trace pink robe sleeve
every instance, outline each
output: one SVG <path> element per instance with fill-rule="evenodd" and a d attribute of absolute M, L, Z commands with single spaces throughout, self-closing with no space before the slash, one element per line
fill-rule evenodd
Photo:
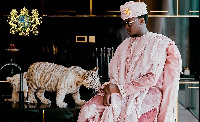
<path fill-rule="evenodd" d="M 163 90 L 163 96 L 160 108 L 160 111 L 158 117 L 158 122 L 173 122 L 175 121 L 177 112 L 176 113 L 177 106 L 178 90 L 179 86 L 180 72 L 180 66 L 179 68 L 180 61 L 179 52 L 176 46 L 174 45 L 169 45 L 169 47 L 167 49 L 167 56 L 166 63 L 164 69 L 164 73 Z"/>

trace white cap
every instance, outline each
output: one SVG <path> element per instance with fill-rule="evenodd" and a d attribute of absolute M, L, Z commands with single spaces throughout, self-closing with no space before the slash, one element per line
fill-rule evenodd
<path fill-rule="evenodd" d="M 147 14 L 148 13 L 147 11 L 147 7 L 146 9 L 147 5 L 143 2 L 138 2 L 130 1 L 128 2 L 127 2 L 123 5 L 120 6 L 121 16 L 122 19 L 124 20 L 129 18 L 136 17 Z"/>

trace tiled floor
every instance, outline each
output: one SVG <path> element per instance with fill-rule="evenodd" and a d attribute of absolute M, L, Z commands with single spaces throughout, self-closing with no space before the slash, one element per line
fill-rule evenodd
<path fill-rule="evenodd" d="M 192 115 L 190 111 L 186 109 L 179 103 L 178 106 L 178 122 L 199 122 L 199 120 L 195 117 Z"/>

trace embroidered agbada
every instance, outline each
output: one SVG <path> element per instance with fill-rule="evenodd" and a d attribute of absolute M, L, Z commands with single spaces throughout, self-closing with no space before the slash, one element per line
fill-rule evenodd
<path fill-rule="evenodd" d="M 175 122 L 177 113 L 177 101 L 179 85 L 180 73 L 182 69 L 182 63 L 180 54 L 174 42 L 170 39 L 160 34 L 158 34 L 149 32 L 141 37 L 131 37 L 124 40 L 118 47 L 110 63 L 109 68 L 110 83 L 117 84 L 120 90 L 120 93 L 111 93 L 111 106 L 103 106 L 103 97 L 104 93 L 99 93 L 91 99 L 82 107 L 78 118 L 78 122 L 90 121 L 99 122 L 97 121 L 106 122 L 137 122 L 140 117 L 145 114 L 156 108 L 157 110 L 156 116 L 154 120 L 156 122 Z M 108 83 L 106 83 L 101 87 L 103 87 Z"/>

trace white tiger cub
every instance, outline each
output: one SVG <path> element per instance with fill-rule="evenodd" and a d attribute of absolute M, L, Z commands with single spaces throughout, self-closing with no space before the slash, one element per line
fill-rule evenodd
<path fill-rule="evenodd" d="M 12 98 L 10 99 L 5 99 L 5 101 L 18 102 L 19 102 L 19 98 L 20 84 L 20 74 L 17 74 L 11 77 L 8 77 L 6 78 L 8 82 L 10 82 L 13 88 L 12 94 Z M 26 72 L 23 73 L 23 79 L 22 77 L 23 83 L 24 98 L 24 101 L 26 101 L 28 89 L 26 78 Z"/>
<path fill-rule="evenodd" d="M 85 70 L 80 67 L 76 66 L 72 66 L 68 68 L 61 65 L 56 64 L 47 62 L 36 62 L 29 67 L 27 74 L 27 78 L 29 82 L 28 89 L 28 98 L 30 103 L 37 103 L 37 101 L 34 94 L 36 92 L 37 97 L 41 100 L 42 103 L 46 104 L 50 104 L 51 102 L 50 100 L 45 98 L 44 95 L 45 90 L 50 91 L 50 92 L 55 91 L 57 92 L 56 97 L 56 103 L 60 108 L 65 107 L 67 107 L 67 103 L 64 102 L 65 95 L 71 93 L 73 98 L 74 99 L 76 104 L 81 105 L 85 104 L 85 100 L 81 100 L 80 97 L 79 89 L 81 85 L 84 85 L 85 87 L 95 89 L 95 91 L 97 91 L 101 85 L 99 80 L 98 73 L 98 68 L 95 67 L 94 69 L 90 70 Z"/>

